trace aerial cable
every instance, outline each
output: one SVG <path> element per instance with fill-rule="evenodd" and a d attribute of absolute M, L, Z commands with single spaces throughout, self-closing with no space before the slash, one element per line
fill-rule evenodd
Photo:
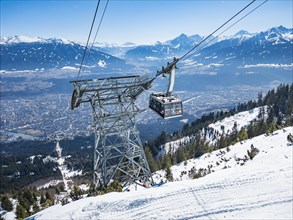
<path fill-rule="evenodd" d="M 199 48 L 191 54 L 184 59 L 187 59 L 194 55 L 194 54 L 202 49 L 211 42 L 218 37 L 227 31 L 238 23 L 249 15 L 255 11 L 267 2 L 270 0 L 266 0 L 263 2 L 255 8 L 249 12 L 239 19 L 234 23 L 227 28 L 216 36 L 214 37 L 210 40 L 204 44 Z"/>
<path fill-rule="evenodd" d="M 97 30 L 95 34 L 95 36 L 91 45 L 91 46 L 88 51 L 88 55 L 86 60 L 85 65 L 87 65 L 89 57 L 90 57 L 90 51 L 91 51 L 93 47 L 99 31 L 101 25 L 104 17 L 104 15 L 106 11 L 109 1 L 110 0 L 107 0 L 107 2 L 104 9 L 103 13 L 98 26 Z"/>
<path fill-rule="evenodd" d="M 96 17 L 100 2 L 100 0 L 98 0 L 98 1 L 95 12 L 94 16 L 90 30 L 87 41 L 84 52 L 82 59 L 82 62 L 81 62 L 78 74 L 78 77 L 81 71 L 85 56 L 87 49 L 88 44 L 91 36 L 92 31 L 95 21 Z"/>
<path fill-rule="evenodd" d="M 223 27 L 232 20 L 245 10 L 247 8 L 255 2 L 257 0 L 254 0 L 251 2 L 238 12 L 232 17 L 223 24 L 209 35 L 205 38 L 199 43 L 191 49 L 185 54 L 180 58 L 177 60 L 179 61 L 183 59 L 190 53 L 204 42 L 209 38 L 215 33 Z"/>

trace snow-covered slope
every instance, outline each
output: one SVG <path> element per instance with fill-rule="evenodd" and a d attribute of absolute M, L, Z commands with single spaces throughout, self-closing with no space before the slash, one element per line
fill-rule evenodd
<path fill-rule="evenodd" d="M 263 106 L 265 107 L 259 107 L 246 111 L 241 112 L 229 117 L 227 117 L 222 120 L 216 122 L 209 125 L 208 128 L 213 130 L 213 134 L 212 136 L 210 132 L 203 130 L 202 132 L 202 136 L 205 136 L 206 140 L 210 142 L 210 144 L 215 144 L 215 143 L 220 137 L 223 132 L 225 132 L 225 134 L 229 134 L 232 132 L 235 122 L 237 126 L 237 131 L 240 131 L 242 127 L 247 127 L 252 121 L 257 120 L 260 113 L 264 114 L 266 118 L 267 106 Z M 164 148 L 166 153 L 173 152 L 175 152 L 179 147 L 189 143 L 194 140 L 195 140 L 195 136 L 187 136 L 181 138 L 177 140 L 166 143 L 163 147 Z M 162 155 L 165 152 L 161 152 Z"/>
<path fill-rule="evenodd" d="M 229 134 L 232 130 L 235 123 L 237 124 L 237 128 L 238 132 L 242 127 L 245 127 L 249 125 L 251 121 L 257 120 L 258 116 L 263 108 L 263 110 L 265 114 L 267 110 L 267 107 L 265 106 L 263 107 L 259 107 L 252 109 L 248 111 L 244 111 L 236 114 L 232 116 L 224 118 L 224 119 L 217 122 L 209 125 L 210 128 L 212 128 L 220 133 L 224 132 L 223 131 L 222 128 L 224 128 L 224 131 Z"/>
<path fill-rule="evenodd" d="M 51 186 L 55 186 L 59 184 L 59 183 L 63 183 L 64 184 L 64 188 L 67 193 L 70 193 L 71 189 L 71 185 L 73 185 L 72 177 L 73 179 L 73 177 L 82 175 L 82 170 L 78 170 L 68 169 L 67 164 L 66 166 L 65 161 L 66 159 L 71 157 L 71 155 L 63 156 L 62 155 L 62 148 L 59 143 L 59 141 L 57 141 L 55 149 L 56 152 L 58 157 L 54 157 L 48 156 L 47 157 L 43 159 L 44 163 L 48 161 L 53 161 L 57 163 L 58 165 L 58 169 L 59 169 L 62 176 L 62 180 L 52 180 L 49 182 L 45 184 L 38 186 L 37 189 L 47 188 Z M 35 156 L 31 156 L 32 160 L 33 160 Z"/>
<path fill-rule="evenodd" d="M 249 140 L 242 144 L 238 143 L 230 147 L 230 151 L 223 154 L 218 151 L 204 155 L 197 159 L 188 161 L 187 166 L 205 167 L 218 161 L 222 158 L 226 158 L 227 169 L 215 169 L 215 172 L 195 180 L 186 180 L 167 183 L 161 186 L 142 190 L 120 193 L 110 193 L 102 196 L 86 198 L 63 206 L 59 205 L 53 206 L 34 215 L 31 219 L 153 219 L 234 219 L 292 219 L 293 215 L 292 210 L 293 201 L 292 194 L 292 159 L 293 145 L 288 143 L 287 138 L 288 134 L 293 132 L 293 126 L 280 130 L 269 136 L 262 135 Z M 251 160 L 247 160 L 241 167 L 234 158 L 241 158 L 247 154 L 247 149 L 250 149 L 252 144 L 261 151 Z M 184 163 L 172 167 L 175 178 L 180 168 L 184 169 Z"/>

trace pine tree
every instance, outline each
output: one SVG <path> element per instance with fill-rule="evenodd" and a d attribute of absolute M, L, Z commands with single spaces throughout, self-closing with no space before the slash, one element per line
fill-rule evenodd
<path fill-rule="evenodd" d="M 58 187 L 55 187 L 55 192 L 58 196 L 60 193 L 60 191 Z"/>
<path fill-rule="evenodd" d="M 247 140 L 248 138 L 248 134 L 245 128 L 242 128 L 238 135 L 238 139 L 240 139 L 237 141 Z"/>
<path fill-rule="evenodd" d="M 45 195 L 47 201 L 48 200 L 52 200 L 52 199 L 48 191 L 47 191 Z"/>
<path fill-rule="evenodd" d="M 224 133 L 222 133 L 222 134 L 219 141 L 218 141 L 217 145 L 218 149 L 219 149 L 223 148 L 227 146 L 227 139 L 224 135 Z"/>
<path fill-rule="evenodd" d="M 275 113 L 275 112 L 274 108 L 270 108 L 268 112 L 268 116 L 266 122 L 267 124 L 271 124 L 274 119 Z"/>
<path fill-rule="evenodd" d="M 73 189 L 70 194 L 70 197 L 73 201 L 78 200 L 81 198 L 82 192 L 78 187 L 79 186 L 74 185 Z"/>
<path fill-rule="evenodd" d="M 258 106 L 262 106 L 263 96 L 262 97 L 262 92 L 259 92 L 258 95 L 258 103 L 257 101 Z"/>
<path fill-rule="evenodd" d="M 45 204 L 46 200 L 43 194 L 42 193 L 40 200 L 40 204 Z"/>
<path fill-rule="evenodd" d="M 166 179 L 169 181 L 173 181 L 173 176 L 170 166 L 167 166 L 165 172 L 166 170 Z"/>
<path fill-rule="evenodd" d="M 24 219 L 26 217 L 25 210 L 22 205 L 18 204 L 16 208 L 16 215 L 17 219 Z"/>
<path fill-rule="evenodd" d="M 181 162 L 186 160 L 186 157 L 183 147 L 179 147 L 175 153 L 176 157 L 176 163 L 181 163 Z"/>
<path fill-rule="evenodd" d="M 169 154 L 165 154 L 162 159 L 161 168 L 164 169 L 168 167 L 169 166 L 170 168 L 171 164 L 171 160 Z"/>
<path fill-rule="evenodd" d="M 272 133 L 276 130 L 277 130 L 277 124 L 275 120 L 273 120 L 268 126 L 267 131 L 269 131 L 267 132 L 271 134 Z"/>
<path fill-rule="evenodd" d="M 25 190 L 23 193 L 23 195 L 24 199 L 28 201 L 30 205 L 33 205 L 34 204 L 34 200 L 32 192 L 29 190 Z"/>
<path fill-rule="evenodd" d="M 232 134 L 236 134 L 237 132 L 237 122 L 235 120 L 232 130 Z"/>
<path fill-rule="evenodd" d="M 19 205 L 20 203 L 21 207 L 28 211 L 30 210 L 30 205 L 28 200 L 24 198 L 22 194 L 19 194 L 18 197 Z"/>
<path fill-rule="evenodd" d="M 9 212 L 13 210 L 13 205 L 9 198 L 6 196 L 5 196 L 1 198 L 1 207 L 5 210 Z"/>
<path fill-rule="evenodd" d="M 60 192 L 64 192 L 65 191 L 63 183 L 61 186 L 60 184 L 59 190 L 60 188 Z"/>
<path fill-rule="evenodd" d="M 293 136 L 290 132 L 289 135 L 287 137 L 287 141 L 292 144 L 293 144 Z"/>
<path fill-rule="evenodd" d="M 40 207 L 36 204 L 34 204 L 33 209 L 34 214 L 35 213 L 40 211 Z"/>
<path fill-rule="evenodd" d="M 96 196 L 97 195 L 97 191 L 95 183 L 91 182 L 90 187 L 89 185 L 88 196 Z"/>
<path fill-rule="evenodd" d="M 150 147 L 146 147 L 145 150 L 146 157 L 150 168 L 152 173 L 153 172 L 154 172 L 158 170 L 158 166 L 157 163 L 153 157 L 151 152 L 149 148 Z"/>

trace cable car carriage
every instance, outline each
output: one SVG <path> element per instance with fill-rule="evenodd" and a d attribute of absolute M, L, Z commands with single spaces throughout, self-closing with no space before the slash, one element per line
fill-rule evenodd
<path fill-rule="evenodd" d="M 157 76 L 161 75 L 162 74 L 164 78 L 166 73 L 170 75 L 169 80 L 169 84 L 168 89 L 166 93 L 153 93 L 150 95 L 149 102 L 149 107 L 162 117 L 165 119 L 173 118 L 177 117 L 181 117 L 183 113 L 183 109 L 182 102 L 178 97 L 173 94 L 172 94 L 175 82 L 175 72 L 176 64 L 179 60 L 174 57 L 174 59 L 172 63 L 168 63 L 166 68 L 162 67 L 162 71 L 157 71 Z"/>
<path fill-rule="evenodd" d="M 182 101 L 176 96 L 175 95 L 167 96 L 166 93 L 153 93 L 150 95 L 149 102 L 149 107 L 165 119 L 166 119 L 183 116 L 182 115 L 183 111 L 182 105 Z"/>

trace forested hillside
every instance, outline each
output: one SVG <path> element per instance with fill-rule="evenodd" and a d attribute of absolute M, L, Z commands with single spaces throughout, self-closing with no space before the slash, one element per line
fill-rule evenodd
<path fill-rule="evenodd" d="M 263 134 L 272 132 L 283 127 L 292 126 L 293 124 L 293 84 L 289 85 L 281 84 L 278 88 L 270 90 L 264 96 L 260 92 L 257 100 L 252 100 L 246 103 L 240 103 L 237 107 L 233 108 L 228 111 L 222 111 L 212 112 L 204 115 L 190 124 L 185 124 L 181 131 L 175 132 L 172 134 L 167 134 L 163 132 L 154 140 L 145 144 L 146 154 L 152 171 L 155 171 L 159 169 L 164 169 L 188 159 L 199 157 L 205 153 L 226 147 L 240 141 L 248 139 Z M 235 115 L 240 112 L 251 110 L 258 107 L 260 110 L 256 119 L 252 121 L 246 126 L 241 128 L 237 128 L 237 124 L 234 125 L 231 131 L 227 130 L 223 127 L 221 127 L 222 130 L 221 135 L 209 125 L 228 117 Z M 162 147 L 165 143 L 184 138 L 187 137 L 189 141 L 185 141 L 176 151 L 162 154 Z"/>

